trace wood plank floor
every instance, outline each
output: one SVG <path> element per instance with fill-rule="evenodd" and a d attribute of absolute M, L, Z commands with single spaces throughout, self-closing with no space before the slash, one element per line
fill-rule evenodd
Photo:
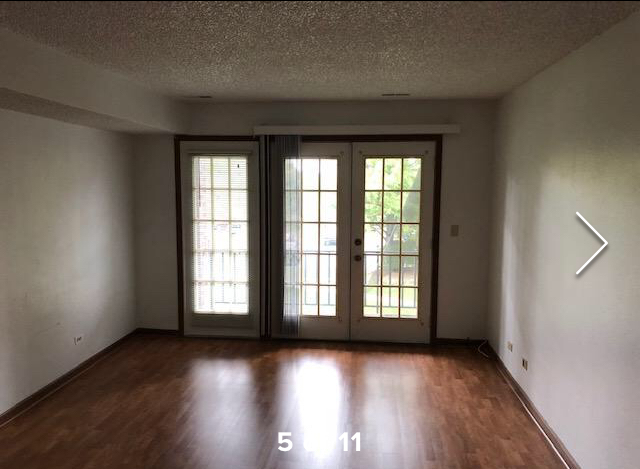
<path fill-rule="evenodd" d="M 197 339 L 150 335 L 135 335 L 85 373 L 0 429 L 0 468 L 5 469 L 58 468 L 81 469 L 102 468 L 271 469 L 356 468 L 402 469 L 519 468 L 562 469 L 562 465 L 498 372 L 494 363 L 470 348 Z M 355 441 L 345 453 L 337 437 L 344 432 L 361 432 L 361 452 L 355 452 Z M 277 451 L 278 432 L 292 432 L 293 449 L 288 452 Z M 305 440 L 316 445 L 312 452 L 304 448 Z"/>

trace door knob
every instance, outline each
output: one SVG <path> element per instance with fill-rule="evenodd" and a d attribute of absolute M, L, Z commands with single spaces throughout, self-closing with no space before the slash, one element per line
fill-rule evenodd
<path fill-rule="evenodd" d="M 354 240 L 354 244 L 357 246 L 360 246 L 362 244 L 362 240 L 358 238 Z"/>
<path fill-rule="evenodd" d="M 362 260 L 362 256 L 360 255 L 355 255 L 354 258 L 355 261 L 360 261 Z"/>

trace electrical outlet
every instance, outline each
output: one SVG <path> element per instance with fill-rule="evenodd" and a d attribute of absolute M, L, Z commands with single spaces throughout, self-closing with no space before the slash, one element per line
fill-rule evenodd
<path fill-rule="evenodd" d="M 528 370 L 528 360 L 524 358 L 522 360 L 522 367 L 526 370 Z"/>
<path fill-rule="evenodd" d="M 513 346 L 512 342 L 508 341 L 507 343 L 507 347 L 510 352 L 513 352 Z"/>
<path fill-rule="evenodd" d="M 78 345 L 79 343 L 83 341 L 83 335 L 79 335 L 74 337 L 74 345 Z"/>

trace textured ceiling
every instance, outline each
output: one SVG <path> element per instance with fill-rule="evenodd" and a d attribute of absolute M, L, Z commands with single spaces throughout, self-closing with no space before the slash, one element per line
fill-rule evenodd
<path fill-rule="evenodd" d="M 503 94 L 639 8 L 640 2 L 0 2 L 0 26 L 121 73 L 153 89 L 172 96 L 210 95 L 218 101 L 377 99 L 384 93 L 410 93 L 412 98 L 492 97 Z"/>

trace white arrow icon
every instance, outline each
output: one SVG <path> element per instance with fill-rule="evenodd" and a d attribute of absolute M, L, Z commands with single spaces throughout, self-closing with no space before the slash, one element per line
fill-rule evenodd
<path fill-rule="evenodd" d="M 604 244 L 594 253 L 576 273 L 577 276 L 582 272 L 585 267 L 587 267 L 592 260 L 608 245 L 608 241 L 584 218 L 579 212 L 575 212 L 585 224 L 602 240 Z"/>

